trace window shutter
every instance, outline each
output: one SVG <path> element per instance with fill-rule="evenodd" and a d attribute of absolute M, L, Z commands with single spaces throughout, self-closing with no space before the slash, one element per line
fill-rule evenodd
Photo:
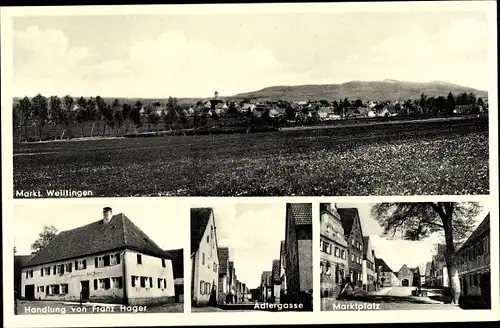
<path fill-rule="evenodd" d="M 71 273 L 72 271 L 72 263 L 69 263 L 69 269 L 68 267 L 69 270 L 67 271 Z"/>
<path fill-rule="evenodd" d="M 64 274 L 65 272 L 65 265 L 63 265 L 65 264 L 61 265 L 61 274 Z"/>
<path fill-rule="evenodd" d="M 164 285 L 165 290 L 166 288 L 166 279 L 163 279 Z"/>
<path fill-rule="evenodd" d="M 116 253 L 116 263 L 119 264 L 120 264 L 120 253 Z"/>
<path fill-rule="evenodd" d="M 131 276 L 132 280 L 131 278 L 132 287 L 135 287 L 135 281 L 134 276 Z"/>
<path fill-rule="evenodd" d="M 95 266 L 97 269 L 98 265 L 98 259 L 96 256 L 95 261 Z"/>
<path fill-rule="evenodd" d="M 97 279 L 94 279 L 94 290 L 97 290 L 98 288 L 98 283 Z"/>
<path fill-rule="evenodd" d="M 57 267 L 55 264 L 53 267 L 53 273 L 56 274 L 57 272 Z"/>
<path fill-rule="evenodd" d="M 44 275 L 44 271 L 43 273 L 44 268 L 42 267 L 40 270 L 42 278 Z"/>
<path fill-rule="evenodd" d="M 81 262 L 83 262 L 83 269 L 86 269 L 86 260 L 85 259 Z"/>
<path fill-rule="evenodd" d="M 153 286 L 153 284 L 152 277 L 149 277 L 149 283 L 151 289 Z"/>
<path fill-rule="evenodd" d="M 78 261 L 75 261 L 75 270 L 78 270 Z M 80 269 L 81 269 L 81 268 L 80 267 Z"/>

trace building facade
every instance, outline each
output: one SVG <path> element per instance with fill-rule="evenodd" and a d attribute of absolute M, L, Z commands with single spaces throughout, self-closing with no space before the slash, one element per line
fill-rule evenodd
<path fill-rule="evenodd" d="M 216 227 L 214 214 L 212 208 L 191 208 L 191 255 L 192 281 L 191 288 L 192 306 L 202 306 L 210 304 L 216 305 L 217 300 L 219 277 L 219 265 Z"/>
<path fill-rule="evenodd" d="M 112 215 L 112 208 L 106 207 L 103 211 L 103 219 L 78 228 L 62 232 L 55 236 L 47 246 L 43 248 L 22 267 L 22 298 L 32 300 L 83 301 L 118 303 L 132 305 L 175 302 L 174 276 L 171 256 L 160 248 L 143 232 L 128 219 L 124 214 Z"/>
<path fill-rule="evenodd" d="M 363 237 L 363 251 L 362 274 L 362 281 L 363 289 L 369 291 L 375 291 L 377 282 L 376 280 L 375 259 L 374 251 L 369 237 Z"/>
<path fill-rule="evenodd" d="M 362 277 L 363 269 L 362 271 L 363 257 L 363 237 L 361 225 L 358 210 L 355 208 L 339 208 L 338 212 L 340 216 L 345 235 L 348 245 L 348 260 L 349 274 L 348 276 L 351 282 L 356 286 L 362 287 Z"/>
<path fill-rule="evenodd" d="M 273 289 L 272 278 L 272 272 L 270 271 L 263 271 L 261 275 L 260 294 L 261 298 L 260 301 L 263 302 L 270 302 L 272 298 Z"/>
<path fill-rule="evenodd" d="M 286 223 L 285 232 L 286 262 L 285 266 L 286 270 L 287 290 L 287 301 L 304 304 L 304 309 L 312 309 L 312 293 L 313 289 L 312 260 L 312 204 L 296 203 L 286 203 Z"/>
<path fill-rule="evenodd" d="M 491 302 L 491 287 L 490 264 L 490 216 L 489 213 L 457 252 L 456 256 L 460 282 L 461 284 L 461 294 L 466 297 L 479 297 L 487 302 Z"/>
<path fill-rule="evenodd" d="M 286 266 L 285 268 L 286 260 L 286 245 L 284 239 L 280 244 L 280 299 L 282 302 L 286 300 L 286 295 L 287 293 L 286 288 L 287 284 L 286 279 Z"/>
<path fill-rule="evenodd" d="M 218 303 L 221 304 L 230 303 L 229 296 L 229 277 L 230 277 L 228 264 L 229 256 L 229 249 L 226 247 L 218 247 L 219 269 L 219 275 L 218 298 Z"/>
<path fill-rule="evenodd" d="M 414 276 L 413 271 L 408 268 L 406 264 L 403 264 L 399 271 L 398 270 L 397 276 L 399 280 L 400 284 L 399 285 L 404 287 L 413 286 L 413 282 Z"/>
<path fill-rule="evenodd" d="M 381 287 L 392 287 L 399 286 L 400 282 L 397 276 L 382 258 L 375 258 L 378 273 L 379 273 L 377 278 L 378 280 L 378 285 Z"/>
<path fill-rule="evenodd" d="M 336 297 L 340 293 L 341 287 L 345 279 L 348 272 L 348 248 L 341 220 L 336 208 L 335 204 L 323 203 L 320 206 L 320 275 L 321 297 Z"/>
<path fill-rule="evenodd" d="M 172 249 L 165 251 L 172 257 L 172 261 L 174 276 L 174 282 L 175 298 L 176 302 L 184 302 L 184 274 L 183 276 L 184 268 L 184 249 Z"/>
<path fill-rule="evenodd" d="M 278 303 L 280 303 L 280 299 L 281 293 L 280 289 L 281 289 L 280 268 L 280 260 L 273 260 L 272 263 L 272 286 L 273 284 L 272 293 L 272 298 L 273 302 Z"/>

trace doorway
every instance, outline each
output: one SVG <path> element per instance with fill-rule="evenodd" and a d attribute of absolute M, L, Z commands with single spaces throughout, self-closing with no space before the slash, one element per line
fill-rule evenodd
<path fill-rule="evenodd" d="M 404 287 L 408 287 L 409 285 L 409 280 L 407 279 L 403 279 L 402 282 L 402 286 Z"/>
<path fill-rule="evenodd" d="M 88 280 L 84 280 L 86 281 L 82 281 L 80 282 L 81 300 L 83 301 L 88 301 L 90 296 L 90 285 Z"/>
<path fill-rule="evenodd" d="M 35 298 L 35 285 L 26 285 L 25 288 L 25 299 L 28 300 L 34 300 Z"/>

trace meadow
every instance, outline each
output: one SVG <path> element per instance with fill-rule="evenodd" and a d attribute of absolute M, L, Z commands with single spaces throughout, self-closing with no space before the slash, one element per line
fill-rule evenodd
<path fill-rule="evenodd" d="M 474 194 L 489 194 L 488 121 L 474 117 L 461 120 L 355 126 L 315 129 L 294 129 L 263 133 L 178 136 L 15 144 L 14 149 L 14 190 L 34 190 L 57 189 L 90 190 L 98 197 L 145 196 L 286 196 L 294 195 L 327 196 Z"/>

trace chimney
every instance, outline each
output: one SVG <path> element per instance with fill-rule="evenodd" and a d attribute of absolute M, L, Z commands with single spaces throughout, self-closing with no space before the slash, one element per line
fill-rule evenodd
<path fill-rule="evenodd" d="M 105 224 L 109 223 L 113 215 L 112 214 L 112 208 L 110 207 L 104 207 L 103 210 L 103 223 Z"/>

